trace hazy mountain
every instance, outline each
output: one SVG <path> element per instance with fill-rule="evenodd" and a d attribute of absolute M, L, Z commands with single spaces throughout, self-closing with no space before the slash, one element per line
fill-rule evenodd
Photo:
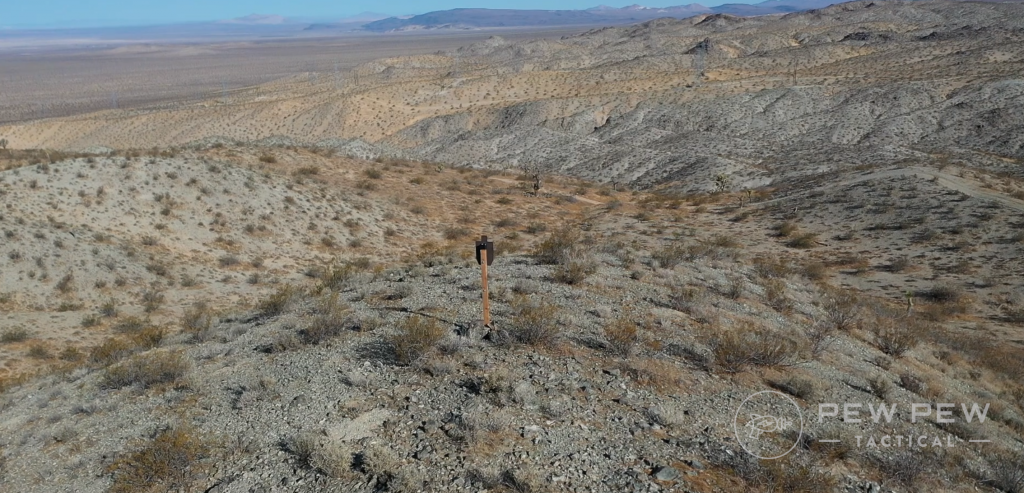
<path fill-rule="evenodd" d="M 256 25 L 275 25 L 287 23 L 288 19 L 283 16 L 277 15 L 250 14 L 246 16 L 237 18 L 219 21 L 216 23 L 221 24 L 233 24 Z"/>
<path fill-rule="evenodd" d="M 529 10 L 466 8 L 432 12 L 406 18 L 392 17 L 365 24 L 363 29 L 380 32 L 421 29 L 549 26 L 554 25 L 593 25 L 626 24 L 667 17 L 684 18 L 704 13 L 725 13 L 737 15 L 758 15 L 786 13 L 825 7 L 838 2 L 832 0 L 771 0 L 758 4 L 727 4 L 711 8 L 697 3 L 660 8 L 655 8 L 638 5 L 617 8 L 601 5 L 584 10 Z"/>

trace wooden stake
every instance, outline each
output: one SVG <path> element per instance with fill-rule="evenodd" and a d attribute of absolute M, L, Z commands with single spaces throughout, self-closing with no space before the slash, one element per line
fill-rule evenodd
<path fill-rule="evenodd" d="M 483 318 L 484 326 L 490 328 L 491 322 L 489 308 L 488 276 L 488 265 L 487 250 L 485 247 L 481 252 L 482 279 L 483 295 Z"/>

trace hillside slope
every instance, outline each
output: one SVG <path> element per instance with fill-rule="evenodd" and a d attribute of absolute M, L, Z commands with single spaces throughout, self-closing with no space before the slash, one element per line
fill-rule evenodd
<path fill-rule="evenodd" d="M 512 43 L 499 39 L 435 55 L 377 60 L 341 76 L 281 80 L 224 102 L 214 101 L 178 108 L 108 112 L 1 127 L 13 147 L 85 148 L 98 145 L 120 148 L 178 145 L 213 135 L 249 142 L 280 135 L 301 143 L 316 143 L 366 157 L 401 156 L 492 168 L 535 166 L 599 181 L 644 186 L 671 183 L 686 189 L 710 189 L 717 174 L 730 174 L 736 188 L 755 187 L 853 167 L 903 160 L 925 164 L 939 154 L 976 166 L 1018 174 L 1024 154 L 1022 126 L 1024 7 L 1017 3 L 855 2 L 781 16 L 743 18 L 717 14 L 597 30 L 559 40 Z"/>

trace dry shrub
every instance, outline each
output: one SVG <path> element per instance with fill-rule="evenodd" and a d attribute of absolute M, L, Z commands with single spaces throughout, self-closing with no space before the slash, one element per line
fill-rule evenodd
<path fill-rule="evenodd" d="M 552 275 L 554 281 L 570 285 L 575 285 L 581 283 L 588 277 L 596 272 L 598 267 L 597 263 L 585 249 L 581 248 L 574 248 L 574 251 L 569 254 L 562 262 L 554 268 Z"/>
<path fill-rule="evenodd" d="M 566 227 L 557 229 L 535 248 L 534 254 L 538 261 L 544 264 L 553 265 L 557 265 L 565 263 L 582 240 L 582 233 L 580 229 L 573 227 Z"/>
<path fill-rule="evenodd" d="M 568 284 L 579 284 L 597 271 L 597 264 L 584 241 L 583 234 L 579 228 L 567 227 L 558 230 L 550 235 L 534 250 L 534 254 L 541 263 L 557 265 L 551 276 L 557 282 Z"/>
<path fill-rule="evenodd" d="M 883 375 L 880 374 L 868 379 L 868 384 L 872 394 L 878 398 L 884 400 L 888 394 L 892 391 L 893 385 L 891 381 Z"/>
<path fill-rule="evenodd" d="M 259 302 L 258 309 L 262 316 L 271 317 L 281 315 L 291 304 L 297 296 L 297 289 L 292 286 L 282 286 L 273 293 Z"/>
<path fill-rule="evenodd" d="M 338 293 L 331 293 L 317 301 L 309 325 L 301 331 L 302 339 L 308 344 L 319 344 L 339 336 L 351 325 L 348 318 L 350 311 L 349 307 L 338 301 Z"/>
<path fill-rule="evenodd" d="M 89 356 L 91 362 L 100 366 L 106 366 L 121 360 L 134 353 L 154 348 L 163 340 L 165 333 L 163 329 L 156 327 L 147 327 L 127 336 L 109 338 L 91 350 Z"/>
<path fill-rule="evenodd" d="M 111 327 L 114 332 L 125 334 L 136 334 L 142 331 L 149 325 L 148 321 L 135 317 L 130 316 L 120 320 Z"/>
<path fill-rule="evenodd" d="M 102 388 L 113 389 L 136 385 L 146 388 L 159 384 L 174 382 L 183 376 L 189 369 L 190 363 L 181 352 L 163 351 L 136 355 L 121 363 L 107 368 L 100 383 Z"/>
<path fill-rule="evenodd" d="M 317 287 L 317 292 L 328 290 L 338 291 L 346 288 L 360 270 L 360 264 L 352 262 L 346 262 L 344 263 L 335 263 L 316 271 L 316 276 L 320 281 Z"/>
<path fill-rule="evenodd" d="M 746 478 L 748 483 L 755 487 L 758 491 L 771 492 L 802 493 L 816 493 L 828 491 L 834 491 L 837 486 L 836 480 L 828 473 L 816 470 L 809 464 L 778 460 L 765 460 L 760 463 L 752 477 Z"/>
<path fill-rule="evenodd" d="M 786 294 L 787 286 L 784 280 L 777 278 L 770 278 L 762 280 L 762 285 L 764 289 L 764 300 L 766 304 L 781 313 L 787 313 L 792 309 L 793 303 Z"/>
<path fill-rule="evenodd" d="M 667 269 L 672 269 L 684 260 L 687 255 L 687 250 L 684 246 L 677 243 L 672 243 L 652 253 L 652 259 L 657 262 L 660 267 Z"/>
<path fill-rule="evenodd" d="M 198 475 L 202 470 L 201 461 L 210 455 L 212 447 L 203 441 L 197 432 L 188 428 L 175 428 L 160 433 L 150 442 L 141 448 L 116 460 L 109 466 L 108 471 L 113 473 L 113 482 L 109 491 L 113 493 L 131 493 L 143 491 L 175 491 L 181 489 L 188 489 L 192 485 L 193 475 Z"/>
<path fill-rule="evenodd" d="M 779 237 L 788 237 L 794 233 L 800 228 L 794 223 L 788 221 L 783 223 L 782 223 L 775 227 L 776 235 Z"/>
<path fill-rule="evenodd" d="M 834 324 L 824 320 L 814 320 L 812 323 L 804 328 L 804 335 L 808 338 L 810 352 L 813 358 L 817 359 L 829 348 L 836 337 L 837 330 Z"/>
<path fill-rule="evenodd" d="M 714 357 L 716 367 L 725 373 L 738 373 L 746 370 L 753 366 L 766 367 L 791 366 L 800 360 L 801 344 L 782 333 L 770 330 L 759 323 L 748 321 L 741 321 L 731 329 L 722 328 L 716 333 L 707 328 L 703 337 L 705 345 L 709 347 Z"/>
<path fill-rule="evenodd" d="M 811 261 L 804 264 L 803 267 L 802 274 L 808 279 L 814 281 L 818 281 L 828 277 L 828 268 L 823 262 Z"/>
<path fill-rule="evenodd" d="M 0 342 L 5 344 L 12 343 L 22 342 L 28 339 L 31 335 L 27 329 L 20 327 L 16 327 L 7 329 L 0 333 Z"/>
<path fill-rule="evenodd" d="M 926 290 L 917 293 L 918 296 L 936 303 L 958 303 L 962 301 L 964 297 L 962 288 L 953 284 L 947 283 L 936 285 Z"/>
<path fill-rule="evenodd" d="M 500 330 L 498 340 L 503 343 L 508 344 L 516 343 L 534 346 L 550 346 L 554 344 L 560 334 L 559 319 L 559 310 L 557 306 L 545 302 L 525 295 L 518 295 L 511 301 L 512 316 L 505 329 Z"/>
<path fill-rule="evenodd" d="M 1001 452 L 988 459 L 990 466 L 989 470 L 985 473 L 987 483 L 1001 491 L 1008 493 L 1024 493 L 1024 456 L 1019 455 L 1006 452 Z"/>
<path fill-rule="evenodd" d="M 789 275 L 793 271 L 786 258 L 779 257 L 756 257 L 753 261 L 754 272 L 761 278 L 783 278 Z"/>
<path fill-rule="evenodd" d="M 805 233 L 794 238 L 787 242 L 786 245 L 792 248 L 803 249 L 807 249 L 815 247 L 818 242 L 816 233 Z"/>
<path fill-rule="evenodd" d="M 186 333 L 197 334 L 201 334 L 209 330 L 216 319 L 215 314 L 204 301 L 198 301 L 185 310 L 182 316 L 180 324 Z"/>
<path fill-rule="evenodd" d="M 904 372 L 899 375 L 900 381 L 900 386 L 910 392 L 920 395 L 926 389 L 926 384 L 914 374 L 908 372 Z"/>
<path fill-rule="evenodd" d="M 806 400 L 814 396 L 818 388 L 813 381 L 807 378 L 796 376 L 791 376 L 784 379 L 768 381 L 771 386 L 781 391 L 799 398 Z"/>
<path fill-rule="evenodd" d="M 150 288 L 143 291 L 141 299 L 145 313 L 152 313 L 158 310 L 165 300 L 165 296 L 163 292 L 155 288 Z"/>
<path fill-rule="evenodd" d="M 650 358 L 635 360 L 630 360 L 620 364 L 618 368 L 640 386 L 652 388 L 661 392 L 668 392 L 677 390 L 684 385 L 684 374 L 682 370 L 670 361 Z"/>
<path fill-rule="evenodd" d="M 608 347 L 611 352 L 622 357 L 629 357 L 640 338 L 638 325 L 627 316 L 624 315 L 612 321 L 604 327 L 604 333 L 605 337 L 608 342 Z"/>
<path fill-rule="evenodd" d="M 876 307 L 871 327 L 874 343 L 882 352 L 895 358 L 901 357 L 920 343 L 924 335 L 925 330 L 922 324 L 911 318 L 903 317 L 898 311 L 880 307 Z"/>
<path fill-rule="evenodd" d="M 307 176 L 311 176 L 319 174 L 320 170 L 318 166 L 307 165 L 309 166 L 303 166 L 298 168 L 293 171 L 293 175 L 298 177 Z"/>
<path fill-rule="evenodd" d="M 443 326 L 435 319 L 414 315 L 403 321 L 400 327 L 400 332 L 391 338 L 390 342 L 394 348 L 397 361 L 404 365 L 410 365 L 417 361 L 431 350 L 448 333 Z"/>
<path fill-rule="evenodd" d="M 913 451 L 908 452 L 900 452 L 878 456 L 873 459 L 874 464 L 882 474 L 885 479 L 893 481 L 905 486 L 914 486 L 919 478 L 927 469 L 929 459 L 919 452 Z"/>
<path fill-rule="evenodd" d="M 707 306 L 708 298 L 708 293 L 699 287 L 690 285 L 682 285 L 672 284 L 669 298 L 669 306 L 673 309 L 697 317 L 703 309 Z"/>
<path fill-rule="evenodd" d="M 309 465 L 314 468 L 333 478 L 340 479 L 352 478 L 355 472 L 352 468 L 354 455 L 352 448 L 344 443 L 331 441 L 322 444 L 313 451 L 309 459 Z"/>
<path fill-rule="evenodd" d="M 861 307 L 859 299 L 854 292 L 844 289 L 832 289 L 824 291 L 821 303 L 821 307 L 824 313 L 824 321 L 832 325 L 836 330 L 847 331 L 857 328 L 861 317 Z"/>

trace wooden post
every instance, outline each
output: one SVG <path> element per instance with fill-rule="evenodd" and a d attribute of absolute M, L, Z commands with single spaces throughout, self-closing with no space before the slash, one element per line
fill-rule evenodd
<path fill-rule="evenodd" d="M 488 274 L 488 265 L 487 250 L 485 247 L 481 252 L 482 279 L 483 297 L 483 320 L 484 326 L 489 328 L 491 323 L 489 308 Z"/>

